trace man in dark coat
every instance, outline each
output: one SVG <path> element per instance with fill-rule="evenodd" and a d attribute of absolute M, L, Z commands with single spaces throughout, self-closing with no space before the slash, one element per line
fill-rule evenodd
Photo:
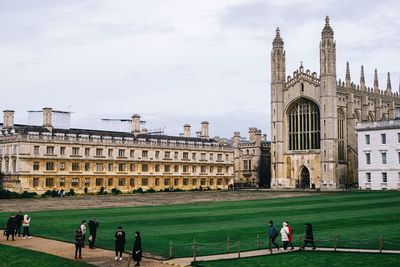
<path fill-rule="evenodd" d="M 138 262 L 134 265 L 136 266 L 140 266 L 140 262 L 142 258 L 142 254 L 141 239 L 140 233 L 138 230 L 135 235 L 135 240 L 132 254 L 134 261 Z"/>
<path fill-rule="evenodd" d="M 9 219 L 8 219 L 6 228 L 7 236 L 7 240 L 9 240 L 9 236 L 11 235 L 12 237 L 12 241 L 15 241 L 14 237 L 15 235 L 16 222 L 15 219 L 14 214 L 12 214 Z"/>
<path fill-rule="evenodd" d="M 306 231 L 304 243 L 302 247 L 302 249 L 306 249 L 304 248 L 310 243 L 312 246 L 314 251 L 316 248 L 314 241 L 313 233 L 312 224 L 308 223 L 306 223 Z"/>
<path fill-rule="evenodd" d="M 89 247 L 90 249 L 94 249 L 94 246 L 96 238 L 97 229 L 99 225 L 99 223 L 97 222 L 95 217 L 93 217 L 89 222 L 89 235 L 90 233 L 89 240 Z"/>
<path fill-rule="evenodd" d="M 118 253 L 119 255 L 119 260 L 122 261 L 122 254 L 124 250 L 124 246 L 126 242 L 125 236 L 125 232 L 123 230 L 121 226 L 119 226 L 117 231 L 115 234 L 115 249 L 116 255 L 115 260 L 118 260 Z"/>
<path fill-rule="evenodd" d="M 268 232 L 269 240 L 269 245 L 271 252 L 272 250 L 272 245 L 274 245 L 279 251 L 279 246 L 275 241 L 276 237 L 278 237 L 278 232 L 274 225 L 272 220 L 270 221 L 269 222 L 269 228 Z"/>
<path fill-rule="evenodd" d="M 16 216 L 15 215 L 16 229 L 16 233 L 18 236 L 19 238 L 21 235 L 21 230 L 22 226 L 23 216 L 21 211 L 20 210 Z"/>

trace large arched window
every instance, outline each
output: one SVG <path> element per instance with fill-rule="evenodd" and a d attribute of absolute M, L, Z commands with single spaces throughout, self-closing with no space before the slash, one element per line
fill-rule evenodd
<path fill-rule="evenodd" d="M 320 115 L 319 108 L 316 103 L 308 99 L 304 98 L 300 98 L 290 106 L 287 112 L 288 128 L 289 150 L 299 150 L 320 149 Z"/>
<path fill-rule="evenodd" d="M 345 159 L 345 142 L 344 138 L 345 132 L 345 116 L 344 112 L 340 109 L 338 109 L 338 157 L 339 161 L 344 161 Z"/>

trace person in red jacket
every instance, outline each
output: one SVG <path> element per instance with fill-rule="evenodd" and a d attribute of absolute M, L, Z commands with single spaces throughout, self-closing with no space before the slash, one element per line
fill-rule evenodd
<path fill-rule="evenodd" d="M 293 243 L 292 245 L 293 235 L 293 229 L 289 223 L 287 222 L 286 221 L 287 225 L 287 226 L 289 230 L 289 243 L 287 243 L 291 246 L 291 250 L 295 249 L 294 248 Z"/>

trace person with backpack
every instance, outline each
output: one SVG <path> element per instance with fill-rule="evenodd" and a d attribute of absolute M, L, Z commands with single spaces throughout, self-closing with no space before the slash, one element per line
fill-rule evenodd
<path fill-rule="evenodd" d="M 293 229 L 290 224 L 286 221 L 287 226 L 289 230 L 289 240 L 288 245 L 292 246 L 291 247 L 291 250 L 294 250 L 294 247 L 292 243 L 293 239 Z"/>
<path fill-rule="evenodd" d="M 122 254 L 124 250 L 124 246 L 126 242 L 125 236 L 125 232 L 123 230 L 121 226 L 119 226 L 117 231 L 115 234 L 115 251 L 116 255 L 115 260 L 118 260 L 122 261 Z M 119 258 L 118 256 L 119 254 Z"/>
<path fill-rule="evenodd" d="M 15 241 L 14 237 L 15 235 L 15 231 L 16 223 L 15 219 L 14 214 L 11 214 L 10 218 L 7 221 L 6 230 L 7 242 L 9 239 L 10 234 L 12 237 L 12 241 Z"/>
<path fill-rule="evenodd" d="M 302 249 L 306 249 L 304 248 L 310 243 L 312 246 L 314 251 L 316 248 L 314 241 L 313 232 L 312 224 L 308 223 L 306 223 L 306 231 L 304 243 L 302 247 Z"/>
<path fill-rule="evenodd" d="M 31 238 L 29 229 L 30 225 L 31 219 L 26 213 L 23 218 L 22 224 L 23 230 L 23 239 L 26 239 L 25 235 L 26 236 L 27 234 L 28 239 L 31 239 L 32 237 Z"/>
<path fill-rule="evenodd" d="M 141 239 L 140 233 L 138 230 L 135 235 L 135 240 L 132 254 L 134 261 L 136 261 L 135 267 L 136 266 L 140 266 L 140 262 L 142 258 L 142 254 Z"/>
<path fill-rule="evenodd" d="M 22 229 L 23 216 L 21 211 L 19 211 L 17 215 L 15 217 L 16 225 L 16 229 L 15 233 L 19 238 L 21 235 L 21 227 Z"/>
<path fill-rule="evenodd" d="M 86 246 L 84 245 L 86 234 L 86 222 L 87 221 L 83 220 L 81 225 L 80 227 L 83 237 L 82 247 L 84 248 Z"/>
<path fill-rule="evenodd" d="M 272 253 L 272 245 L 274 245 L 279 251 L 279 246 L 275 241 L 275 240 L 278 236 L 279 235 L 277 230 L 274 225 L 272 220 L 270 221 L 269 222 L 269 228 L 268 232 L 269 240 L 269 246 Z"/>
<path fill-rule="evenodd" d="M 288 247 L 289 239 L 289 230 L 285 221 L 284 223 L 283 221 L 281 231 L 280 229 L 281 238 L 283 245 L 282 251 L 286 251 Z"/>
<path fill-rule="evenodd" d="M 75 259 L 78 259 L 78 255 L 79 255 L 79 259 L 82 259 L 82 252 L 83 238 L 84 240 L 82 232 L 80 228 L 79 227 L 76 231 L 74 239 L 75 239 Z"/>

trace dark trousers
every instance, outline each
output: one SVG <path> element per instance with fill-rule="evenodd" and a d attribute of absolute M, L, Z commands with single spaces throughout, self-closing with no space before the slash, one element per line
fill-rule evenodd
<path fill-rule="evenodd" d="M 18 224 L 20 225 L 17 225 L 15 232 L 18 236 L 21 236 L 21 230 L 22 224 Z"/>
<path fill-rule="evenodd" d="M 291 246 L 292 249 L 294 249 L 294 247 L 291 241 L 288 241 L 288 246 Z"/>
<path fill-rule="evenodd" d="M 283 241 L 283 248 L 285 251 L 288 247 L 289 243 L 289 241 Z"/>
<path fill-rule="evenodd" d="M 85 247 L 84 242 L 85 244 L 85 240 L 86 234 L 83 234 L 82 247 Z"/>
<path fill-rule="evenodd" d="M 12 236 L 12 240 L 14 240 L 15 233 L 15 229 L 7 229 L 7 240 L 9 240 L 9 236 L 11 235 Z"/>
<path fill-rule="evenodd" d="M 119 249 L 116 248 L 115 252 L 116 254 L 116 256 L 117 258 L 119 253 L 119 257 L 122 257 L 123 250 Z"/>
<path fill-rule="evenodd" d="M 82 246 L 83 245 L 79 243 L 75 243 L 75 258 L 76 258 L 78 257 L 78 253 L 79 253 L 79 258 L 81 258 Z"/>
<path fill-rule="evenodd" d="M 311 244 L 314 249 L 316 248 L 315 244 L 313 239 L 306 239 L 304 242 L 303 246 L 303 250 L 308 244 Z"/>
<path fill-rule="evenodd" d="M 275 240 L 277 238 L 275 237 L 269 237 L 269 243 L 270 249 L 272 249 L 272 245 L 273 245 L 278 249 L 279 249 L 279 245 L 277 244 Z"/>
<path fill-rule="evenodd" d="M 24 226 L 23 229 L 23 236 L 24 238 L 26 234 L 29 238 L 30 235 L 29 228 L 29 226 Z"/>
<path fill-rule="evenodd" d="M 89 248 L 94 248 L 94 246 L 96 238 L 96 234 L 91 234 L 92 239 L 93 240 L 89 241 Z"/>

